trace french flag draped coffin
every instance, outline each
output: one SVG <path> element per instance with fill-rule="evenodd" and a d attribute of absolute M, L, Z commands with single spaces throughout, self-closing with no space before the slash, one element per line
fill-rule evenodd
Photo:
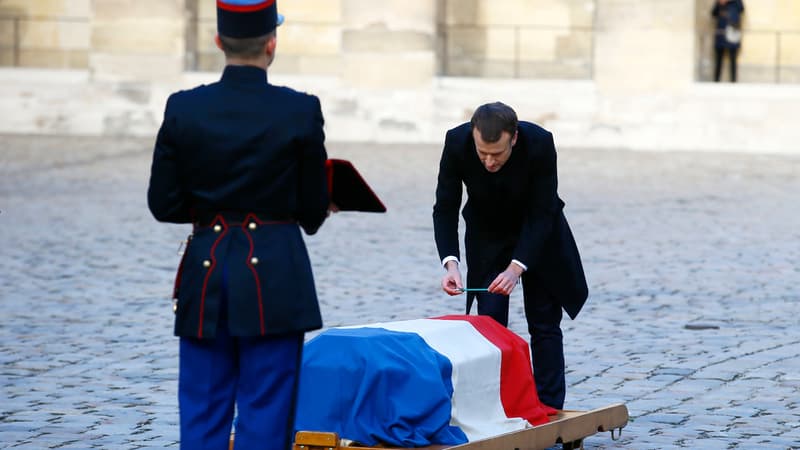
<path fill-rule="evenodd" d="M 403 447 L 416 447 L 436 444 L 453 445 L 482 439 L 544 423 L 557 411 L 540 403 L 535 387 L 528 343 L 489 317 L 460 315 L 435 318 L 373 324 L 361 327 L 332 328 L 320 334 L 305 344 L 299 390 L 295 429 L 300 430 L 337 432 L 340 436 L 370 446 L 381 444 Z"/>

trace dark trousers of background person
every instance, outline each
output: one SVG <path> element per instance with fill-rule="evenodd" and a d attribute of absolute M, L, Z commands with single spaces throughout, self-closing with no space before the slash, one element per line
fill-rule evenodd
<path fill-rule="evenodd" d="M 558 409 L 563 409 L 566 389 L 565 376 L 565 364 L 563 348 L 563 337 L 560 325 L 563 310 L 554 297 L 542 288 L 533 276 L 523 276 L 522 280 L 525 314 L 531 339 L 531 345 L 534 376 L 539 399 L 543 404 Z M 488 315 L 504 326 L 508 326 L 509 296 L 487 293 L 477 293 L 478 315 Z M 498 274 L 494 274 L 485 280 L 483 286 L 488 286 Z"/>
<path fill-rule="evenodd" d="M 730 66 L 730 76 L 731 82 L 736 82 L 737 78 L 737 62 L 738 48 L 715 48 L 715 65 L 714 78 L 716 82 L 720 81 L 722 69 L 722 65 L 724 54 L 727 53 L 728 55 Z"/>

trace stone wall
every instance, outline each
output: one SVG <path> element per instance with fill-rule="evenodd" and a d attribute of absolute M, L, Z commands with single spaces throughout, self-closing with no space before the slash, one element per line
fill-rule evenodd
<path fill-rule="evenodd" d="M 669 91 L 686 89 L 693 80 L 693 36 L 694 24 L 692 19 L 694 0 L 663 0 L 653 1 L 631 0 L 597 0 L 597 13 L 595 31 L 595 80 L 603 92 L 616 95 L 629 95 L 647 91 Z"/>
<path fill-rule="evenodd" d="M 93 0 L 90 24 L 90 41 L 89 66 L 90 72 L 95 79 L 107 79 L 133 82 L 152 81 L 162 81 L 178 78 L 184 69 L 186 14 L 183 0 Z"/>
<path fill-rule="evenodd" d="M 327 0 L 323 2 L 312 0 L 285 0 L 279 3 L 280 12 L 286 17 L 286 21 L 278 31 L 280 57 L 276 59 L 273 69 L 275 72 L 323 75 L 340 75 L 342 60 L 342 0 Z M 190 23 L 187 32 L 187 69 L 203 71 L 220 71 L 224 64 L 224 57 L 213 41 L 216 31 L 216 11 L 215 2 L 199 0 L 186 0 L 189 17 L 196 23 Z"/>
<path fill-rule="evenodd" d="M 702 43 L 702 33 L 709 25 L 710 0 L 324 0 L 278 0 L 288 21 L 278 30 L 278 55 L 269 80 L 319 95 L 326 120 L 326 134 L 330 140 L 378 142 L 440 142 L 446 129 L 468 119 L 477 104 L 500 100 L 515 106 L 521 118 L 536 121 L 554 132 L 560 144 L 576 147 L 706 151 L 800 152 L 800 129 L 791 123 L 800 100 L 800 31 L 800 0 L 748 0 L 741 63 L 741 81 L 751 81 L 736 86 L 695 81 L 708 79 L 708 46 Z M 223 60 L 214 45 L 215 11 L 211 0 L 0 0 L 0 16 L 18 21 L 0 20 L 0 62 L 13 66 L 57 67 L 74 70 L 0 68 L 0 133 L 136 135 L 155 135 L 168 93 L 218 79 Z"/>
<path fill-rule="evenodd" d="M 273 72 L 286 74 L 341 76 L 354 82 L 377 86 L 426 83 L 434 75 L 537 79 L 596 79 L 599 65 L 622 64 L 643 58 L 669 75 L 689 64 L 693 80 L 711 80 L 713 27 L 709 12 L 715 0 L 565 0 L 281 0 L 278 7 L 288 20 L 279 30 L 279 53 Z M 0 0 L 0 66 L 89 69 L 94 76 L 139 80 L 175 77 L 183 70 L 219 71 L 224 61 L 213 41 L 216 25 L 214 0 Z M 740 82 L 800 83 L 800 0 L 745 0 L 744 37 L 740 60 Z M 403 65 L 403 78 L 390 68 Z"/>
<path fill-rule="evenodd" d="M 270 70 L 274 73 L 314 75 L 342 77 L 356 84 L 375 87 L 429 84 L 436 71 L 436 18 L 437 3 L 426 0 L 384 1 L 364 0 L 329 0 L 322 2 L 311 0 L 292 0 L 278 3 L 280 11 L 287 19 L 278 30 L 279 54 Z M 213 3 L 200 0 L 186 0 L 190 16 L 196 18 L 197 25 L 188 31 L 187 37 L 190 68 L 202 71 L 218 71 L 224 66 L 224 57 L 212 41 L 216 32 L 216 11 Z M 398 72 L 395 65 L 402 60 L 407 67 Z"/>
<path fill-rule="evenodd" d="M 440 15 L 440 31 L 443 41 L 441 58 L 443 75 L 464 76 L 519 78 L 592 79 L 593 37 L 595 6 L 595 0 L 449 0 L 443 2 L 443 10 Z"/>
<path fill-rule="evenodd" d="M 1 0 L 0 5 L 0 66 L 40 67 L 51 68 L 84 69 L 88 67 L 91 29 L 90 22 L 92 1 L 88 0 Z"/>
<path fill-rule="evenodd" d="M 341 75 L 342 55 L 342 0 L 292 0 L 279 3 L 279 10 L 286 16 L 286 21 L 278 30 L 279 48 L 279 58 L 276 58 L 274 70 L 283 73 L 296 73 L 322 75 Z"/>
<path fill-rule="evenodd" d="M 513 106 L 521 118 L 536 122 L 553 132 L 558 148 L 705 151 L 800 154 L 800 128 L 793 123 L 800 101 L 800 85 L 778 84 L 741 84 L 693 83 L 679 90 L 641 92 L 636 95 L 617 95 L 588 80 L 540 80 L 473 78 L 440 77 L 428 88 L 390 90 L 352 87 L 339 77 L 295 76 L 273 74 L 273 82 L 318 95 L 324 111 L 326 139 L 331 142 L 441 143 L 447 129 L 468 120 L 476 105 L 491 101 L 503 101 Z M 139 136 L 154 138 L 162 118 L 165 101 L 170 92 L 215 81 L 220 75 L 210 72 L 187 72 L 175 83 L 135 83 L 89 80 L 86 71 L 64 71 L 0 68 L 0 140 L 3 134 Z"/>

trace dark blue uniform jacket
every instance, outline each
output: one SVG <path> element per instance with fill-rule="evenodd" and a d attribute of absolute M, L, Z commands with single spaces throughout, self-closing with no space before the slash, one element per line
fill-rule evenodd
<path fill-rule="evenodd" d="M 208 338 L 214 337 L 225 298 L 227 305 L 227 326 L 232 336 L 254 336 L 306 331 L 322 327 L 309 257 L 299 228 L 314 234 L 327 216 L 328 196 L 324 167 L 327 156 L 324 144 L 323 119 L 318 98 L 289 89 L 268 84 L 265 70 L 250 66 L 227 66 L 219 82 L 172 94 L 167 102 L 164 118 L 155 145 L 148 195 L 149 207 L 156 220 L 175 223 L 194 223 L 194 230 L 179 269 L 175 288 L 177 301 L 175 335 Z"/>
<path fill-rule="evenodd" d="M 572 318 L 576 317 L 589 294 L 578 250 L 563 212 L 564 203 L 557 195 L 556 153 L 551 133 L 532 123 L 519 121 L 518 138 L 509 159 L 497 173 L 489 173 L 482 164 L 477 153 L 470 123 L 466 123 L 447 132 L 440 167 L 433 214 L 435 238 L 440 257 L 459 256 L 458 229 L 458 213 L 462 198 L 462 184 L 467 189 L 467 201 L 462 212 L 466 227 L 465 246 L 468 269 L 467 286 L 473 288 L 486 288 L 477 285 L 493 273 L 502 272 L 514 258 L 529 267 L 524 277 L 533 277 L 558 299 L 563 308 Z"/>

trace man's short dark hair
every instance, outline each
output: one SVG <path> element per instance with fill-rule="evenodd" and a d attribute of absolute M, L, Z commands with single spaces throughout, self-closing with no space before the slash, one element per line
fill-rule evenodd
<path fill-rule="evenodd" d="M 265 35 L 251 38 L 233 38 L 219 34 L 222 49 L 226 57 L 253 58 L 258 56 L 263 52 L 265 44 L 271 37 L 275 36 L 275 30 Z"/>
<path fill-rule="evenodd" d="M 506 104 L 499 102 L 495 102 L 482 105 L 477 108 L 472 116 L 471 123 L 473 129 L 477 129 L 480 133 L 481 139 L 488 143 L 498 142 L 504 130 L 513 136 L 517 129 L 518 121 L 517 116 L 514 110 Z"/>

